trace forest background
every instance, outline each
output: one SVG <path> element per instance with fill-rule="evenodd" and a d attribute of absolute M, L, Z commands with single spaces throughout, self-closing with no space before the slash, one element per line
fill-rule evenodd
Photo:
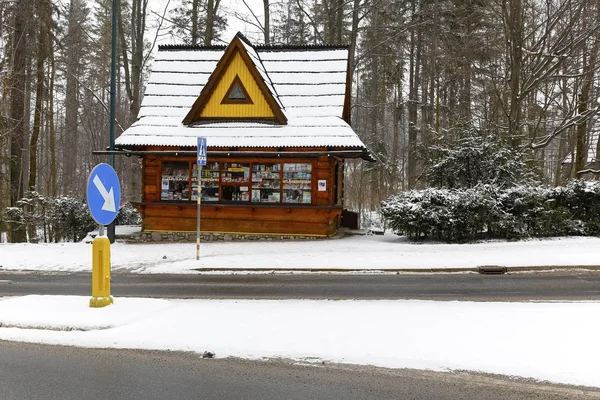
<path fill-rule="evenodd" d="M 598 54 L 600 50 L 600 0 L 228 0 L 121 0 L 117 20 L 117 135 L 136 120 L 156 44 L 227 44 L 233 27 L 238 26 L 255 43 L 275 45 L 349 44 L 352 75 L 352 126 L 377 159 L 376 163 L 357 161 L 346 164 L 345 206 L 358 211 L 379 209 L 382 200 L 411 189 L 470 189 L 486 183 L 504 188 L 521 184 L 560 186 L 575 178 L 594 179 L 600 169 L 597 114 L 599 107 Z M 111 0 L 0 0 L 0 208 L 6 216 L 16 209 L 40 207 L 41 199 L 67 197 L 84 201 L 86 180 L 93 166 L 107 158 L 91 154 L 108 146 L 111 21 Z M 121 178 L 123 201 L 140 200 L 141 164 L 137 158 L 116 157 L 116 169 Z M 13 242 L 26 240 L 25 231 L 12 236 Z"/>

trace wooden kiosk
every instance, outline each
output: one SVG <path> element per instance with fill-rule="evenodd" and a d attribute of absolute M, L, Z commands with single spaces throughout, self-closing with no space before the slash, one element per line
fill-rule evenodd
<path fill-rule="evenodd" d="M 239 32 L 228 46 L 160 46 L 146 90 L 138 120 L 117 139 L 115 144 L 119 152 L 143 157 L 143 185 L 142 202 L 134 203 L 143 216 L 142 232 L 196 232 L 196 196 L 201 195 L 202 233 L 292 236 L 332 236 L 339 228 L 343 205 L 344 159 L 361 158 L 372 161 L 370 154 L 349 124 L 350 93 L 347 46 L 294 47 L 254 46 Z M 196 144 L 198 136 L 207 138 L 207 165 L 202 169 L 200 187 L 197 181 Z"/>

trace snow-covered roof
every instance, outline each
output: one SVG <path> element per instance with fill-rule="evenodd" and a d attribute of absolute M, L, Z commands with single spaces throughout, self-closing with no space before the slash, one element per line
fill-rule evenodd
<path fill-rule="evenodd" d="M 121 147 L 144 146 L 196 146 L 198 136 L 207 137 L 208 147 L 323 147 L 366 148 L 348 123 L 344 120 L 347 89 L 347 69 L 348 47 L 279 47 L 253 46 L 240 34 L 233 40 L 240 40 L 274 99 L 287 119 L 287 124 L 231 121 L 186 125 L 182 122 L 198 98 L 227 48 L 219 46 L 203 47 L 161 46 L 157 52 L 137 121 L 116 139 L 116 145 Z"/>

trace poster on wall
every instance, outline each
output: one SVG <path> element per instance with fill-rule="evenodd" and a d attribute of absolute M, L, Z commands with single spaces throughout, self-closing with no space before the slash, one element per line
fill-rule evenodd
<path fill-rule="evenodd" d="M 318 180 L 318 191 L 326 191 L 326 180 Z"/>

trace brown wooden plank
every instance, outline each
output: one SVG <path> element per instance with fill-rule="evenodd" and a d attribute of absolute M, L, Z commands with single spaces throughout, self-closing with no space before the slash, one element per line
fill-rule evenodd
<path fill-rule="evenodd" d="M 228 232 L 302 234 L 328 235 L 335 231 L 341 210 L 295 209 L 283 209 L 231 207 L 220 207 L 210 206 L 202 210 L 202 231 Z M 152 230 L 195 231 L 196 221 L 196 212 L 195 207 L 152 206 L 148 204 L 145 208 L 144 230 Z"/>
<path fill-rule="evenodd" d="M 145 185 L 144 188 L 144 193 L 147 194 L 156 194 L 157 190 L 157 189 L 156 185 Z"/>
<path fill-rule="evenodd" d="M 331 171 L 329 170 L 316 170 L 314 174 L 315 178 L 317 179 L 321 179 L 330 180 L 331 175 Z"/>
<path fill-rule="evenodd" d="M 155 156 L 146 156 L 144 160 L 144 164 L 148 167 L 155 167 L 159 165 L 160 163 L 160 158 Z"/>
<path fill-rule="evenodd" d="M 212 219 L 208 220 L 202 219 L 202 232 L 243 233 L 252 233 L 302 235 L 328 235 L 335 231 L 328 222 L 318 223 L 294 222 L 283 224 L 272 221 L 238 221 L 227 219 Z M 147 217 L 144 221 L 144 231 L 183 231 L 194 232 L 196 228 L 195 220 L 184 218 L 174 218 L 166 219 L 158 217 Z"/>

